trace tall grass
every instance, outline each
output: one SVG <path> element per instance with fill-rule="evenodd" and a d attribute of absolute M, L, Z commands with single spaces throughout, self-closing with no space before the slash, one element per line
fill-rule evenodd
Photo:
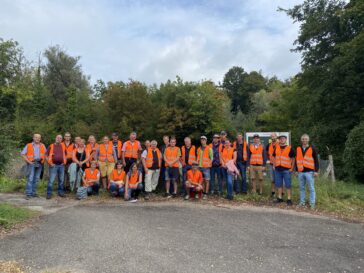
<path fill-rule="evenodd" d="M 18 223 L 26 220 L 32 217 L 37 214 L 37 213 L 28 209 L 15 206 L 8 204 L 0 204 L 0 226 L 1 226 L 7 229 L 12 227 L 13 226 Z"/>

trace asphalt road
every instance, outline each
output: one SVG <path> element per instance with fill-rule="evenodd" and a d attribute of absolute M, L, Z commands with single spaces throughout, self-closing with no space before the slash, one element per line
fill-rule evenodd
<path fill-rule="evenodd" d="M 246 207 L 238 209 L 216 207 L 208 205 L 163 202 L 165 203 L 109 204 L 87 204 L 69 207 L 43 217 L 41 223 L 36 227 L 27 229 L 19 234 L 6 237 L 0 240 L 0 260 L 18 260 L 29 268 L 29 272 L 54 272 L 58 269 L 74 272 L 109 273 L 114 272 L 169 272 L 197 273 L 206 272 L 333 272 L 364 272 L 364 227 L 359 224 L 352 224 L 320 217 L 304 216 L 279 210 L 270 210 Z"/>

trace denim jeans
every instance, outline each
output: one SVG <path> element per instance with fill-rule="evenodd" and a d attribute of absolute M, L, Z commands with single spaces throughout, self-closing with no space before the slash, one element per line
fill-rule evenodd
<path fill-rule="evenodd" d="M 222 193 L 222 171 L 221 167 L 211 167 L 210 170 L 210 174 L 211 178 L 210 183 L 210 191 L 211 193 L 214 192 L 215 184 L 215 175 L 217 176 L 218 188 L 218 192 Z"/>
<path fill-rule="evenodd" d="M 225 178 L 227 191 L 227 197 L 228 199 L 232 199 L 233 197 L 233 174 L 229 173 L 226 168 L 221 168 L 223 173 L 223 177 Z"/>
<path fill-rule="evenodd" d="M 283 182 L 286 189 L 291 189 L 291 174 L 290 170 L 275 170 L 275 186 L 278 188 L 282 188 L 283 186 Z"/>
<path fill-rule="evenodd" d="M 64 165 L 55 165 L 49 167 L 49 177 L 47 189 L 47 195 L 53 194 L 52 193 L 53 184 L 54 182 L 56 177 L 57 177 L 58 183 L 58 194 L 63 194 L 64 192 L 64 176 L 65 174 L 64 169 Z"/>
<path fill-rule="evenodd" d="M 99 183 L 95 183 L 91 186 L 87 187 L 87 195 L 90 195 L 94 194 L 98 195 L 99 191 L 100 185 Z"/>
<path fill-rule="evenodd" d="M 246 163 L 244 162 L 237 162 L 237 167 L 241 175 L 241 191 L 242 193 L 246 193 L 247 192 L 246 175 Z M 234 190 L 235 192 L 239 192 L 239 182 L 238 177 L 235 181 L 234 179 Z"/>
<path fill-rule="evenodd" d="M 31 164 L 28 164 L 27 169 L 28 174 L 25 192 L 27 196 L 33 196 L 35 195 L 37 190 L 37 186 L 42 170 L 43 166 L 41 165 L 37 167 Z"/>
<path fill-rule="evenodd" d="M 133 189 L 132 188 L 128 188 L 128 197 L 131 198 L 134 193 L 135 197 L 136 198 L 137 198 L 141 190 L 142 192 L 143 188 L 143 187 L 141 183 L 140 182 L 137 186 L 137 188 Z"/>
<path fill-rule="evenodd" d="M 314 177 L 314 173 L 312 172 L 299 172 L 298 175 L 299 184 L 300 192 L 300 203 L 303 204 L 305 203 L 306 183 L 307 183 L 309 189 L 310 195 L 310 205 L 315 205 L 315 196 Z"/>
<path fill-rule="evenodd" d="M 272 183 L 274 183 L 275 179 L 275 170 L 273 169 L 273 165 L 269 164 L 269 172 L 270 178 Z"/>
<path fill-rule="evenodd" d="M 123 187 L 119 187 L 119 185 L 115 183 L 111 183 L 110 186 L 109 191 L 111 192 L 109 193 L 118 192 L 116 193 L 120 196 L 123 196 L 125 192 L 125 188 Z"/>

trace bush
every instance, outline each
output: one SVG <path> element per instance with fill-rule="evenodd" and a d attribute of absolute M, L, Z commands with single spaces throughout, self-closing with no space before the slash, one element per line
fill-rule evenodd
<path fill-rule="evenodd" d="M 346 141 L 345 145 L 344 156 L 343 154 L 345 164 L 345 168 L 349 176 L 363 183 L 364 183 L 364 154 L 362 150 L 364 146 L 364 121 L 363 121 L 351 130 Z"/>

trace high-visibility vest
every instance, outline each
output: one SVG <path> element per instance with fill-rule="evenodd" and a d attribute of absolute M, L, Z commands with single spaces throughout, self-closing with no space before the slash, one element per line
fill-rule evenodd
<path fill-rule="evenodd" d="M 165 151 L 165 156 L 168 162 L 169 161 L 176 161 L 178 159 L 178 155 L 180 150 L 178 146 L 177 148 L 176 146 L 174 147 L 167 147 Z M 178 161 L 171 167 L 179 167 L 179 165 Z M 168 167 L 169 167 L 166 161 L 165 166 Z"/>
<path fill-rule="evenodd" d="M 33 143 L 28 143 L 27 146 L 27 151 L 25 155 L 29 161 L 33 162 L 35 158 L 34 151 Z M 45 160 L 46 149 L 44 145 L 45 144 L 39 143 L 39 158 L 41 159 L 41 163 L 43 164 Z"/>
<path fill-rule="evenodd" d="M 152 148 L 148 148 L 147 153 L 147 157 L 146 155 L 145 161 L 147 168 L 151 168 L 153 164 L 153 150 Z M 157 148 L 154 150 L 157 152 L 158 162 L 158 168 L 160 167 L 159 165 L 159 161 L 161 157 L 161 153 L 159 149 Z"/>
<path fill-rule="evenodd" d="M 136 173 L 131 172 L 131 174 L 129 174 L 128 187 L 134 189 L 136 188 L 139 181 L 139 171 L 134 172 Z"/>
<path fill-rule="evenodd" d="M 274 164 L 274 160 L 273 153 L 276 146 L 279 145 L 277 141 L 275 144 L 271 143 L 269 144 L 268 149 L 268 155 L 270 162 L 271 166 L 272 165 Z"/>
<path fill-rule="evenodd" d="M 90 159 L 89 159 L 90 161 L 94 160 L 95 153 L 99 146 L 99 145 L 100 144 L 96 143 L 92 146 L 89 142 L 86 146 L 86 149 L 90 155 Z"/>
<path fill-rule="evenodd" d="M 117 141 L 117 156 L 119 159 L 121 155 L 122 145 L 122 141 L 118 140 Z M 114 143 L 112 140 L 113 145 L 114 147 Z"/>
<path fill-rule="evenodd" d="M 287 145 L 283 150 L 281 150 L 280 145 L 276 145 L 275 150 L 275 158 L 274 163 L 275 167 L 279 167 L 280 166 L 289 169 L 292 167 L 291 160 L 289 156 L 290 150 L 291 150 L 291 146 Z"/>
<path fill-rule="evenodd" d="M 114 181 L 124 181 L 125 183 L 125 171 L 123 170 L 119 173 L 117 169 L 114 169 L 111 176 L 111 180 Z"/>
<path fill-rule="evenodd" d="M 196 161 L 196 150 L 194 145 L 193 144 L 190 148 L 189 152 L 188 163 L 185 162 L 186 148 L 185 146 L 182 146 L 181 150 L 182 154 L 182 162 L 186 164 L 192 165 L 193 161 Z"/>
<path fill-rule="evenodd" d="M 201 171 L 196 169 L 194 173 L 193 170 L 188 170 L 187 173 L 187 180 L 193 182 L 193 183 L 197 183 L 201 184 L 203 181 L 203 176 Z"/>
<path fill-rule="evenodd" d="M 69 146 L 68 144 L 67 146 L 65 142 L 62 143 L 65 145 L 66 150 L 67 159 L 72 159 L 73 152 L 75 148 L 74 143 L 69 143 Z"/>
<path fill-rule="evenodd" d="M 125 145 L 125 149 L 124 156 L 126 158 L 133 158 L 137 159 L 138 157 L 138 153 L 140 145 L 140 142 L 136 140 L 132 143 L 129 139 L 128 141 L 126 141 L 124 145 Z"/>
<path fill-rule="evenodd" d="M 229 160 L 233 160 L 233 158 L 234 148 L 230 147 L 228 148 L 224 148 L 221 155 L 222 155 L 222 160 L 223 158 L 225 163 L 229 161 Z"/>
<path fill-rule="evenodd" d="M 303 155 L 302 147 L 300 145 L 296 150 L 296 163 L 298 171 L 300 172 L 304 170 L 304 168 L 309 168 L 307 169 L 315 170 L 315 164 L 313 156 L 312 157 L 313 150 L 311 146 L 307 148 L 307 149 L 304 156 Z"/>
<path fill-rule="evenodd" d="M 48 163 L 51 164 L 55 164 L 53 163 L 54 149 L 54 144 L 51 144 L 49 148 L 50 148 L 49 153 Z M 64 144 L 65 143 L 60 143 L 61 147 L 62 147 L 63 159 L 63 164 L 66 164 L 67 162 L 66 148 Z"/>
<path fill-rule="evenodd" d="M 211 148 L 208 146 L 207 145 L 203 151 L 202 156 L 202 163 L 201 167 L 206 168 L 210 168 L 212 165 L 212 161 L 210 157 L 209 156 L 209 152 Z M 197 161 L 198 161 L 199 165 L 201 161 L 201 147 L 199 147 L 197 151 L 198 157 Z"/>
<path fill-rule="evenodd" d="M 250 165 L 263 165 L 263 145 L 261 144 L 258 145 L 258 148 L 255 148 L 254 144 L 250 144 L 250 148 L 249 146 L 250 152 Z"/>
<path fill-rule="evenodd" d="M 90 184 L 89 184 L 88 180 L 97 180 L 99 175 L 99 171 L 98 169 L 94 169 L 92 173 L 91 170 L 91 168 L 87 168 L 84 173 L 84 176 L 86 180 L 87 186 L 89 186 L 93 184 L 94 183 Z"/>
<path fill-rule="evenodd" d="M 108 146 L 106 150 L 105 144 L 100 144 L 99 149 L 98 160 L 102 162 L 106 162 L 106 161 L 110 162 L 114 162 L 114 152 L 112 142 L 110 141 L 107 146 Z"/>
<path fill-rule="evenodd" d="M 243 144 L 242 155 L 244 161 L 248 160 L 247 159 L 247 144 L 244 140 Z M 237 152 L 237 141 L 234 141 L 233 146 L 234 150 L 235 148 Z"/>

